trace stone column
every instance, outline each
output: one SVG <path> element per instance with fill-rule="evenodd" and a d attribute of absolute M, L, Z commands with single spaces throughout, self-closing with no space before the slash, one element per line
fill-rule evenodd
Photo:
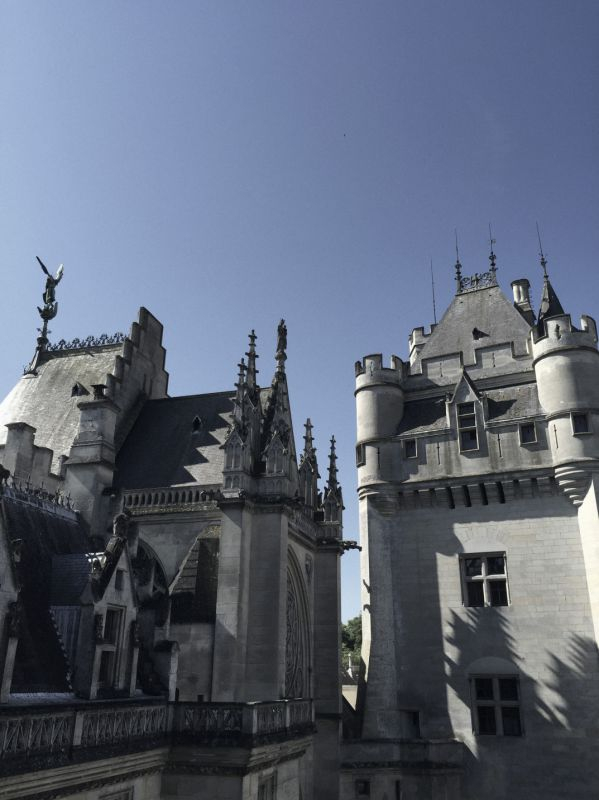
<path fill-rule="evenodd" d="M 374 739 L 399 737 L 401 728 L 398 701 L 398 693 L 400 689 L 400 666 L 397 662 L 396 640 L 399 634 L 400 621 L 395 619 L 394 596 L 398 587 L 394 586 L 392 555 L 392 537 L 397 534 L 399 506 L 394 492 L 381 490 L 364 490 L 360 499 L 361 511 L 361 536 L 364 549 L 363 556 L 367 569 L 361 574 L 366 583 L 363 607 L 363 656 L 367 664 L 365 695 L 363 705 L 363 718 L 362 737 Z"/>

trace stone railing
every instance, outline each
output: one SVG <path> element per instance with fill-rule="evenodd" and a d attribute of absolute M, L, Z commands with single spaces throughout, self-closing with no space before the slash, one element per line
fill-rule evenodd
<path fill-rule="evenodd" d="M 92 747 L 107 744 L 115 744 L 133 739 L 163 737 L 168 731 L 168 710 L 166 704 L 137 706 L 132 708 L 113 707 L 106 709 L 94 709 L 83 712 L 80 742 L 74 742 L 75 747 L 78 743 L 84 747 Z"/>
<path fill-rule="evenodd" d="M 28 713 L 22 713 L 14 709 L 10 715 L 0 715 L 0 757 L 4 759 L 22 756 L 28 756 L 33 753 L 44 754 L 65 752 L 72 747 L 76 713 L 71 708 L 64 711 L 39 711 Z"/>
<path fill-rule="evenodd" d="M 45 757 L 48 768 L 68 761 L 76 755 L 78 760 L 123 752 L 129 752 L 167 744 L 172 739 L 215 745 L 235 742 L 247 746 L 273 738 L 293 738 L 313 730 L 313 705 L 311 700 L 285 700 L 266 703 L 170 703 L 160 699 L 142 702 L 127 700 L 91 704 L 81 703 L 41 706 L 0 706 L 0 772 L 15 768 L 19 771 L 34 763 L 41 765 Z"/>
<path fill-rule="evenodd" d="M 197 487 L 187 488 L 183 487 L 179 488 L 168 487 L 155 489 L 139 490 L 124 490 L 123 495 L 123 508 L 134 516 L 148 514 L 181 512 L 195 510 L 211 510 L 216 508 L 216 501 L 220 495 L 218 490 L 208 490 Z"/>
<path fill-rule="evenodd" d="M 47 351 L 57 351 L 64 350 L 85 349 L 95 347 L 101 347 L 124 343 L 126 336 L 123 332 L 118 332 L 111 335 L 105 334 L 98 336 L 89 336 L 83 339 L 75 338 L 69 341 L 62 339 L 55 343 L 48 343 L 46 347 Z"/>
<path fill-rule="evenodd" d="M 284 736 L 311 729 L 313 725 L 313 705 L 311 700 L 283 700 L 267 703 L 260 702 L 232 704 L 210 703 L 201 704 L 179 703 L 175 706 L 177 717 L 174 728 L 180 734 L 189 738 L 205 740 L 215 737 L 222 738 L 261 739 L 272 736 Z"/>

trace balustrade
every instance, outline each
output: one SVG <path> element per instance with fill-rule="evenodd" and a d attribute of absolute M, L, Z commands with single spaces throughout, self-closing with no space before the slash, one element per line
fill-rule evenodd
<path fill-rule="evenodd" d="M 171 487 L 123 492 L 123 507 L 133 515 L 177 511 L 200 510 L 210 510 L 216 507 L 216 502 L 219 496 L 218 490 L 207 490 L 196 487 L 175 489 Z"/>
<path fill-rule="evenodd" d="M 129 701 L 102 702 L 96 705 L 74 703 L 60 707 L 25 706 L 21 707 L 0 706 L 0 763 L 31 756 L 90 751 L 96 748 L 119 745 L 131 750 L 172 734 L 187 739 L 218 744 L 240 738 L 249 744 L 256 738 L 287 736 L 292 737 L 311 730 L 313 721 L 313 706 L 311 700 L 287 700 L 264 703 L 175 703 L 159 700 L 152 703 L 133 703 Z"/>

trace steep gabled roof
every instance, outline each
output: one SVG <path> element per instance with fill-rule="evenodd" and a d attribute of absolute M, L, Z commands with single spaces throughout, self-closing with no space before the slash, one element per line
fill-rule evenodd
<path fill-rule="evenodd" d="M 209 486 L 221 484 L 224 461 L 224 452 L 222 448 L 231 420 L 234 391 L 146 401 L 117 458 L 117 471 L 115 479 L 119 487 L 130 489 L 164 487 L 197 483 Z M 194 421 L 197 416 L 201 424 L 194 430 Z"/>
<path fill-rule="evenodd" d="M 474 352 L 477 348 L 514 342 L 516 352 L 525 352 L 530 327 L 520 314 L 508 300 L 497 285 L 474 291 L 459 293 L 455 296 L 439 323 L 434 329 L 420 353 L 420 360 L 435 358 L 453 353 L 463 352 L 465 363 L 475 363 Z"/>

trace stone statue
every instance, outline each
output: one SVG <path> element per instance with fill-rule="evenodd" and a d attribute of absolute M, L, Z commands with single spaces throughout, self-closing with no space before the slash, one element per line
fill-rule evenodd
<path fill-rule="evenodd" d="M 56 275 L 53 277 L 39 257 L 36 257 L 42 269 L 47 277 L 45 290 L 43 296 L 44 304 L 47 306 L 51 306 L 56 302 L 55 295 L 55 289 L 62 278 L 63 272 L 63 264 L 59 265 Z"/>
<path fill-rule="evenodd" d="M 287 330 L 284 319 L 281 319 L 278 328 L 277 353 L 285 353 L 287 346 Z"/>

